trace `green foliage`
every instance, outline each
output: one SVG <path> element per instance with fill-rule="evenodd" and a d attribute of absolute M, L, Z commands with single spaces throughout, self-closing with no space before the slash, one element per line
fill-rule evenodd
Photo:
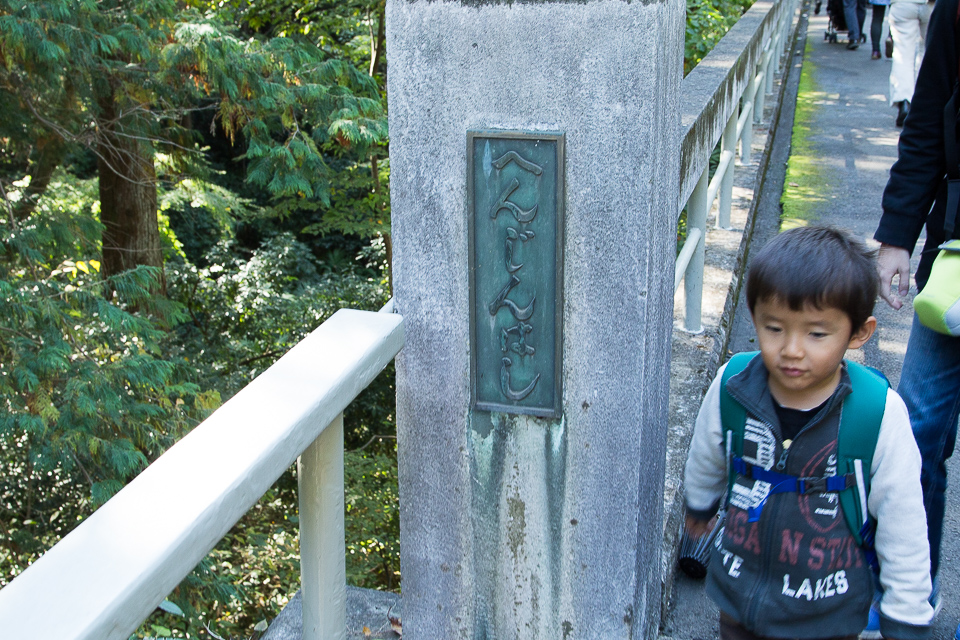
<path fill-rule="evenodd" d="M 813 142 L 813 121 L 817 105 L 830 98 L 815 81 L 816 67 L 807 55 L 800 79 L 791 144 L 791 148 L 782 200 L 781 228 L 786 229 L 804 225 L 819 218 L 823 209 L 834 196 L 827 185 L 831 184 L 819 151 Z M 807 41 L 808 54 L 811 43 Z"/>
<path fill-rule="evenodd" d="M 344 60 L 323 57 L 320 51 L 308 44 L 286 38 L 274 38 L 265 41 L 237 38 L 213 21 L 180 23 L 174 33 L 174 42 L 163 47 L 161 58 L 167 82 L 179 81 L 196 90 L 194 100 L 216 95 L 220 125 L 231 139 L 242 134 L 246 144 L 245 158 L 248 162 L 248 179 L 277 196 L 295 196 L 329 202 L 329 172 L 320 149 L 331 139 L 346 147 L 368 148 L 386 139 L 386 124 L 376 82 Z"/>
<path fill-rule="evenodd" d="M 287 472 L 218 544 L 193 572 L 167 598 L 183 612 L 182 616 L 166 611 L 157 610 L 134 637 L 150 637 L 158 626 L 169 631 L 165 635 L 182 638 L 212 637 L 206 628 L 223 638 L 247 638 L 260 621 L 274 619 L 299 587 L 299 545 L 295 472 Z"/>
<path fill-rule="evenodd" d="M 163 328 L 183 318 L 182 307 L 151 294 L 159 274 L 146 266 L 103 280 L 96 260 L 99 225 L 90 211 L 89 184 L 61 175 L 55 183 L 56 198 L 46 198 L 31 217 L 17 222 L 10 213 L 20 192 L 12 192 L 0 204 L 0 449 L 0 519 L 9 526 L 0 531 L 0 585 L 5 583 L 178 439 L 206 413 L 212 399 L 184 377 L 184 368 L 162 357 Z"/>
<path fill-rule="evenodd" d="M 257 624 L 274 619 L 298 589 L 300 580 L 299 527 L 296 485 L 296 467 L 288 471 L 168 598 L 184 615 L 157 610 L 134 637 L 147 638 L 157 635 L 159 627 L 167 637 L 210 637 L 207 629 L 224 638 L 249 638 Z M 395 589 L 399 587 L 399 507 L 395 439 L 375 439 L 367 449 L 345 452 L 345 495 L 346 565 L 348 583 L 356 586 Z"/>
<path fill-rule="evenodd" d="M 157 44 L 171 38 L 170 26 L 177 9 L 174 0 L 115 0 L 107 3 L 84 0 L 35 0 L 31 2 L 0 0 L 0 84 L 0 104 L 10 108 L 0 131 L 25 145 L 42 136 L 57 136 L 65 142 L 96 146 L 97 130 L 89 125 L 101 111 L 102 98 L 115 94 L 118 106 L 132 114 L 129 119 L 145 131 L 155 132 L 159 123 L 153 112 L 143 108 L 150 104 L 162 104 L 176 95 L 176 87 L 165 87 L 154 81 L 158 69 Z"/>
<path fill-rule="evenodd" d="M 322 210 L 323 215 L 319 222 L 306 225 L 301 232 L 307 234 L 325 234 L 337 232 L 361 237 L 382 236 L 388 235 L 390 231 L 390 215 L 389 192 L 376 188 L 369 164 L 358 164 L 345 168 L 337 173 L 332 181 L 331 200 L 330 206 Z M 389 178 L 389 161 L 383 160 L 379 165 L 379 179 L 385 183 Z M 284 213 L 289 203 L 283 203 L 275 209 L 278 213 Z"/>
<path fill-rule="evenodd" d="M 272 192 L 278 196 L 269 211 L 284 220 L 303 220 L 303 225 L 295 231 L 311 234 L 339 233 L 367 238 L 388 235 L 390 223 L 385 108 L 384 0 L 257 0 L 189 0 L 191 6 L 240 26 L 241 33 L 307 43 L 321 51 L 330 65 L 341 64 L 351 73 L 340 82 L 348 84 L 353 95 L 377 102 L 350 101 L 329 110 L 339 116 L 324 123 L 325 131 L 314 129 L 312 140 L 325 163 L 315 177 L 321 184 L 310 193 L 302 182 L 287 179 L 268 183 Z M 292 144 L 289 152 L 279 152 L 269 158 L 251 154 L 251 179 L 264 184 L 272 166 L 299 162 Z M 261 154 L 258 142 L 250 146 L 248 153 Z M 365 70 L 372 77 L 363 77 L 356 70 Z"/>
<path fill-rule="evenodd" d="M 386 0 L 260 0 L 253 2 L 246 0 L 189 0 L 190 5 L 223 15 L 230 14 L 230 21 L 245 25 L 250 32 L 272 36 L 307 38 L 330 55 L 350 61 L 359 68 L 368 68 L 371 51 L 371 40 L 376 37 Z"/>
<path fill-rule="evenodd" d="M 233 239 L 225 239 L 207 253 L 203 269 L 182 261 L 171 261 L 166 269 L 170 295 L 186 307 L 189 319 L 175 328 L 163 346 L 172 359 L 191 363 L 193 377 L 204 388 L 215 388 L 226 398 L 238 391 L 340 307 L 376 310 L 386 301 L 382 243 L 374 243 L 357 264 L 336 272 L 319 269 L 309 249 L 288 233 L 279 233 L 245 259 Z M 182 618 L 161 611 L 151 617 L 138 636 L 154 635 L 153 624 L 170 631 L 175 637 L 204 637 L 205 625 L 222 637 L 243 637 L 260 621 L 273 619 L 299 587 L 299 537 L 297 513 L 296 470 L 291 468 L 215 548 L 200 567 L 169 597 L 187 614 Z M 393 415 L 393 378 L 391 366 L 351 406 L 345 414 L 345 438 L 347 449 L 368 444 L 362 451 L 345 453 L 347 564 L 350 583 L 370 587 L 397 588 L 399 572 L 399 526 Z"/>
<path fill-rule="evenodd" d="M 687 0 L 685 48 L 684 53 L 684 74 L 689 73 L 712 49 L 753 3 L 753 0 Z"/>
<path fill-rule="evenodd" d="M 346 493 L 345 500 L 346 517 L 347 583 L 360 587 L 395 589 L 399 587 L 400 571 L 400 541 L 399 496 L 395 439 L 374 438 L 372 449 L 351 451 L 345 454 L 344 469 Z"/>
<path fill-rule="evenodd" d="M 206 255 L 208 266 L 201 268 L 188 263 L 170 263 L 166 269 L 169 295 L 182 304 L 190 320 L 177 327 L 168 347 L 176 360 L 192 363 L 196 379 L 203 388 L 216 388 L 226 397 L 236 392 L 341 307 L 376 309 L 387 300 L 386 284 L 382 276 L 374 277 L 357 268 L 335 273 L 320 273 L 309 250 L 289 233 L 282 233 L 267 241 L 247 259 L 237 256 L 235 240 L 223 240 Z"/>
<path fill-rule="evenodd" d="M 27 221 L 0 216 L 0 399 L 0 519 L 10 527 L 0 533 L 0 585 L 14 577 L 211 410 L 242 387 L 340 307 L 378 309 L 387 298 L 383 243 L 379 240 L 335 271 L 319 265 L 310 250 L 290 233 L 280 232 L 249 254 L 228 233 L 204 254 L 205 267 L 197 267 L 175 252 L 166 266 L 170 298 L 159 298 L 149 293 L 157 271 L 142 267 L 103 282 L 96 259 L 100 226 L 95 217 L 95 182 L 60 174 Z M 247 637 L 258 623 L 275 617 L 299 584 L 296 473 L 287 472 L 168 599 L 184 613 L 169 608 L 150 617 L 138 637 L 206 637 L 205 625 L 222 637 Z M 349 574 L 359 585 L 398 587 L 398 528 L 392 367 L 358 398 L 346 415 L 347 448 L 367 447 L 347 454 L 347 529 L 350 537 Z M 170 211 L 187 200 L 205 210 L 211 201 L 203 185 L 187 185 L 181 193 L 169 194 Z M 6 212 L 16 204 L 26 181 L 7 194 Z"/>
<path fill-rule="evenodd" d="M 10 162 L 24 170 L 42 144 L 85 145 L 105 161 L 111 158 L 104 145 L 121 154 L 141 153 L 150 162 L 148 149 L 112 148 L 121 140 L 133 138 L 147 142 L 172 157 L 167 164 L 194 177 L 203 177 L 202 163 L 182 158 L 199 152 L 189 122 L 198 109 L 215 109 L 219 130 L 233 142 L 249 182 L 275 196 L 329 205 L 332 172 L 327 161 L 346 149 L 362 159 L 387 138 L 386 121 L 378 82 L 345 58 L 334 56 L 301 37 L 242 37 L 210 11 L 206 16 L 173 0 L 113 0 L 107 3 L 84 0 L 0 0 L 0 104 L 6 115 L 0 122 L 0 135 Z"/>

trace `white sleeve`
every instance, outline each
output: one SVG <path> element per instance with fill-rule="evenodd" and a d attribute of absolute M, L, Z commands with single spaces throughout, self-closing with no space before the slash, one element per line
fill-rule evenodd
<path fill-rule="evenodd" d="M 906 407 L 898 394 L 892 389 L 888 391 L 884 415 L 872 464 L 868 509 L 877 522 L 875 546 L 880 566 L 880 580 L 884 590 L 881 608 L 883 616 L 897 622 L 920 626 L 931 624 L 933 610 L 928 600 L 931 591 L 929 546 L 920 479 L 921 457 L 913 436 Z"/>
<path fill-rule="evenodd" d="M 723 439 L 720 412 L 720 390 L 723 368 L 721 368 L 708 390 L 701 405 L 696 421 L 685 467 L 684 478 L 685 501 L 688 508 L 697 511 L 704 511 L 713 508 L 726 489 L 727 479 L 725 446 Z"/>

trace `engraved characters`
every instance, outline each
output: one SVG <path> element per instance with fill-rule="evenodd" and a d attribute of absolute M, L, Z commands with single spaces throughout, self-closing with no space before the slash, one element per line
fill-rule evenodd
<path fill-rule="evenodd" d="M 511 378 L 511 369 L 517 359 L 534 358 L 537 349 L 530 342 L 529 337 L 535 333 L 535 327 L 530 320 L 535 308 L 536 294 L 532 295 L 529 301 L 516 302 L 509 297 L 514 288 L 521 284 L 524 265 L 522 261 L 517 260 L 519 246 L 535 241 L 536 233 L 527 227 L 536 219 L 539 209 L 539 202 L 526 210 L 513 202 L 517 195 L 525 195 L 528 202 L 531 191 L 536 191 L 536 185 L 522 187 L 519 179 L 514 177 L 502 191 L 490 211 L 490 220 L 495 222 L 502 211 L 512 215 L 516 222 L 506 228 L 504 242 L 504 269 L 507 281 L 487 307 L 490 315 L 496 317 L 501 308 L 507 308 L 510 313 L 506 321 L 498 320 L 499 347 L 502 353 L 500 373 L 500 388 L 504 398 L 514 402 L 523 400 L 533 392 L 541 378 L 538 372 L 524 388 L 513 388 Z M 544 173 L 542 167 L 525 159 L 515 151 L 509 151 L 490 163 L 498 172 L 514 162 L 521 170 L 539 177 Z"/>

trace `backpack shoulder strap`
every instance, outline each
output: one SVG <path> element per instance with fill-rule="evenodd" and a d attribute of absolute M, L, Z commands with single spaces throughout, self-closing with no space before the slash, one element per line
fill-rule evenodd
<path fill-rule="evenodd" d="M 872 547 L 868 539 L 872 527 L 867 509 L 872 462 L 883 417 L 889 383 L 882 373 L 854 362 L 847 361 L 847 370 L 850 377 L 852 390 L 843 403 L 838 434 L 838 474 L 854 474 L 858 485 L 840 492 L 839 497 L 849 528 L 860 546 L 866 543 Z"/>
<path fill-rule="evenodd" d="M 728 496 L 735 479 L 735 472 L 730 462 L 730 456 L 742 456 L 745 427 L 747 414 L 745 409 L 740 403 L 733 399 L 727 391 L 727 383 L 730 378 L 744 370 L 749 363 L 758 355 L 759 351 L 737 353 L 728 360 L 721 379 L 720 398 L 721 424 L 727 449 L 728 465 Z"/>

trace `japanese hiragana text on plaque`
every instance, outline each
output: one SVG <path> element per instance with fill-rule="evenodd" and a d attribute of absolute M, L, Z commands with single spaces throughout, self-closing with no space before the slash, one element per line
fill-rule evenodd
<path fill-rule="evenodd" d="M 563 178 L 563 134 L 478 131 L 468 133 L 468 205 L 470 237 L 471 367 L 473 404 L 476 409 L 558 418 L 561 409 L 562 319 Z"/>

